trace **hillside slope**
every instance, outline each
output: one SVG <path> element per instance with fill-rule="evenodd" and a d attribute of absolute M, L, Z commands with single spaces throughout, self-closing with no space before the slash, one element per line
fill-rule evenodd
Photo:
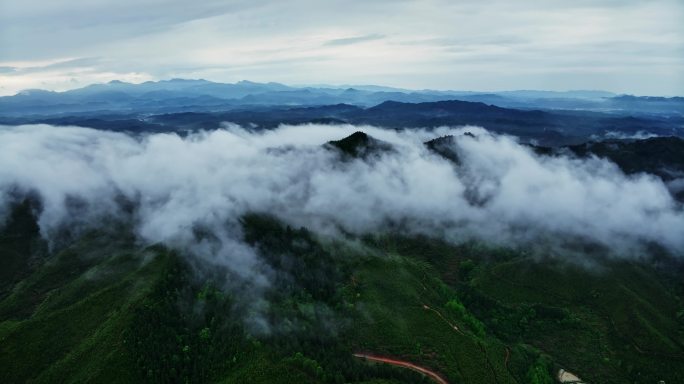
<path fill-rule="evenodd" d="M 264 298 L 269 304 L 260 315 L 269 326 L 269 330 L 254 331 L 241 298 L 223 289 L 220 274 L 209 274 L 200 279 L 183 256 L 160 247 L 140 247 L 123 229 L 106 233 L 88 233 L 56 253 L 43 254 L 38 264 L 15 270 L 15 283 L 0 302 L 0 361 L 2 382 L 240 382 L 251 383 L 324 382 L 411 383 L 431 380 L 411 370 L 366 362 L 352 355 L 362 353 L 404 360 L 436 372 L 451 383 L 549 383 L 559 368 L 567 369 L 590 382 L 625 383 L 679 382 L 684 379 L 684 312 L 681 299 L 682 285 L 669 274 L 639 262 L 608 263 L 595 271 L 553 260 L 539 261 L 516 251 L 486 248 L 475 244 L 455 246 L 426 238 L 376 235 L 365 238 L 362 246 L 316 238 L 305 229 L 292 229 L 267 216 L 249 215 L 243 219 L 246 241 L 257 248 L 277 274 Z M 9 229 L 17 230 L 17 221 L 30 222 L 31 211 L 20 205 L 2 236 L 6 247 L 15 238 L 17 253 L 29 257 L 34 251 L 20 247 L 21 237 L 9 237 Z"/>

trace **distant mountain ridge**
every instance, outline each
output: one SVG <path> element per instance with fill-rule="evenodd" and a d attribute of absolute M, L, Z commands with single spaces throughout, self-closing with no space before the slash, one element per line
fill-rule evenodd
<path fill-rule="evenodd" d="M 104 111 L 89 113 L 68 112 L 46 116 L 32 115 L 13 117 L 0 117 L 0 124 L 10 125 L 29 124 L 73 125 L 138 134 L 149 132 L 175 132 L 183 134 L 192 131 L 218 129 L 222 123 L 229 122 L 256 129 L 271 129 L 283 124 L 341 124 L 370 125 L 394 129 L 433 128 L 444 126 L 481 126 L 491 131 L 516 136 L 525 142 L 551 146 L 578 144 L 598 137 L 663 136 L 683 136 L 684 117 L 675 117 L 652 115 L 611 114 L 587 111 L 538 110 L 505 108 L 480 102 L 453 100 L 413 103 L 393 101 L 386 101 L 371 107 L 366 107 L 343 103 L 311 106 L 265 105 L 234 106 L 230 109 L 215 111 L 169 106 L 169 113 L 142 113 L 134 110 Z M 199 98 L 219 102 L 209 96 L 199 96 L 195 100 Z"/>
<path fill-rule="evenodd" d="M 25 90 L 13 96 L 0 97 L 0 116 L 53 115 L 69 113 L 131 112 L 148 113 L 166 113 L 184 111 L 211 112 L 224 111 L 246 106 L 311 106 L 343 103 L 365 107 L 375 106 L 387 101 L 410 103 L 435 102 L 453 100 L 480 102 L 506 108 L 530 109 L 577 110 L 612 112 L 624 112 L 680 116 L 684 115 L 684 98 L 641 97 L 615 94 L 603 91 L 566 91 L 562 92 L 526 90 L 493 92 L 412 90 L 372 85 L 365 85 L 342 87 L 322 85 L 318 86 L 296 87 L 273 82 L 260 83 L 243 80 L 235 83 L 221 83 L 200 79 L 171 79 L 134 84 L 116 80 L 101 84 L 93 84 L 82 88 L 61 92 L 38 90 Z"/>
<path fill-rule="evenodd" d="M 516 136 L 525 142 L 551 146 L 578 144 L 597 137 L 664 136 L 684 136 L 684 98 L 618 96 L 601 91 L 511 91 L 495 93 L 436 91 L 413 91 L 372 86 L 341 88 L 294 87 L 278 83 L 259 83 L 244 81 L 231 84 L 217 83 L 205 80 L 172 79 L 134 84 L 117 81 L 61 92 L 38 90 L 23 91 L 14 96 L 0 97 L 0 125 L 36 124 L 71 125 L 134 133 L 157 132 L 183 132 L 218 129 L 224 121 L 260 129 L 269 129 L 284 124 L 365 124 L 397 129 L 426 128 L 449 126 L 478 125 L 492 131 Z"/>

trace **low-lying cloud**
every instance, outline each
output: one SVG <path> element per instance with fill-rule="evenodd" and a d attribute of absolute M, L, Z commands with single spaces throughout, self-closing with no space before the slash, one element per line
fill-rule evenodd
<path fill-rule="evenodd" d="M 439 236 L 455 242 L 473 239 L 504 245 L 528 247 L 550 244 L 548 252 L 561 252 L 572 241 L 587 242 L 605 247 L 618 256 L 632 257 L 640 253 L 643 245 L 655 243 L 678 255 L 684 253 L 684 213 L 661 180 L 649 175 L 625 176 L 613 163 L 595 158 L 541 157 L 509 137 L 495 135 L 476 127 L 397 131 L 366 126 L 326 125 L 283 126 L 274 130 L 254 132 L 229 124 L 223 129 L 181 137 L 174 134 L 152 134 L 142 137 L 78 127 L 28 126 L 0 126 L 0 197 L 6 213 L 9 202 L 26 193 L 38 196 L 43 205 L 38 219 L 42 234 L 49 239 L 65 225 L 81 228 L 102 224 L 102 218 L 125 218 L 133 221 L 136 234 L 145 243 L 162 243 L 197 256 L 199 260 L 225 267 L 260 287 L 268 284 L 255 251 L 242 241 L 239 218 L 247 212 L 267 212 L 294 226 L 303 226 L 323 235 L 356 234 L 393 230 Z M 340 139 L 358 130 L 392 144 L 396 150 L 380 153 L 375 157 L 343 161 L 335 150 L 322 146 L 326 141 Z M 459 166 L 428 150 L 422 142 L 447 134 L 457 137 L 453 144 L 461 162 Z M 211 241 L 197 239 L 197 228 L 212 234 Z M 124 200 L 135 209 L 123 209 Z"/>

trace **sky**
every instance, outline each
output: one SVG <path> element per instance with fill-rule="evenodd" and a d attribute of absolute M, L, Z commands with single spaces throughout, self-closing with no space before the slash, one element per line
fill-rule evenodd
<path fill-rule="evenodd" d="M 0 0 L 0 96 L 32 88 L 64 90 L 116 79 L 131 82 L 176 78 L 200 78 L 223 82 L 246 80 L 263 82 L 274 81 L 292 85 L 319 84 L 373 84 L 419 89 L 494 91 L 520 89 L 566 90 L 571 89 L 597 89 L 641 95 L 684 95 L 684 0 L 457 0 L 445 1 L 365 0 L 223 1 L 151 0 Z"/>

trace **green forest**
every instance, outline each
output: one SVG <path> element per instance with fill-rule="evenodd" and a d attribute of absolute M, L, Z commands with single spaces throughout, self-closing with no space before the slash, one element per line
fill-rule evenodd
<path fill-rule="evenodd" d="M 664 253 L 656 259 L 633 261 L 593 260 L 591 266 L 556 258 L 544 259 L 520 249 L 495 248 L 474 242 L 453 245 L 437 239 L 388 233 L 334 239 L 316 235 L 306 228 L 292 228 L 266 214 L 250 214 L 241 218 L 244 241 L 258 251 L 272 276 L 268 287 L 255 293 L 221 269 L 197 265 L 182 252 L 159 246 L 141 246 L 126 226 L 87 232 L 55 250 L 42 239 L 29 201 L 16 205 L 0 237 L 2 287 L 0 302 L 0 378 L 3 383 L 109 382 L 128 383 L 430 383 L 433 379 L 409 369 L 354 357 L 360 353 L 407 361 L 435 372 L 449 383 L 554 383 L 561 368 L 590 383 L 684 383 L 684 324 L 683 287 L 677 264 Z"/>

